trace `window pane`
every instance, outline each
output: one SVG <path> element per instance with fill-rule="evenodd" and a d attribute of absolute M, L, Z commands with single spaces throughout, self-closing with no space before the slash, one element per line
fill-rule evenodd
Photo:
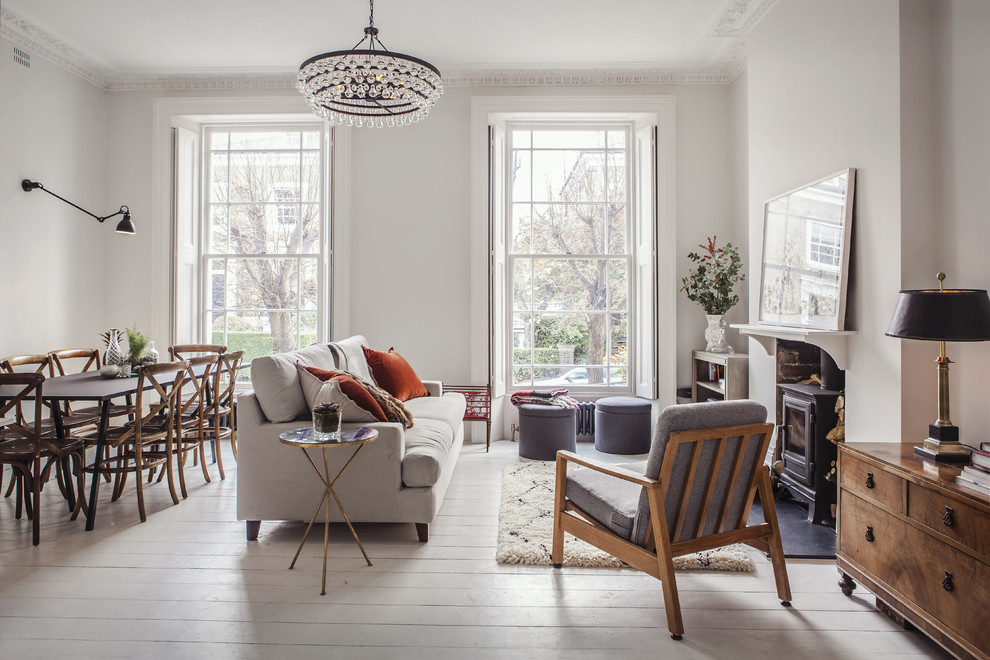
<path fill-rule="evenodd" d="M 626 199 L 626 177 L 625 152 L 610 151 L 607 155 L 607 172 L 606 176 L 608 185 L 608 200 L 612 202 L 624 202 Z"/>
<path fill-rule="evenodd" d="M 536 151 L 533 155 L 533 200 L 578 202 L 585 201 L 605 201 L 604 170 L 604 156 L 602 152 L 576 151 Z"/>
<path fill-rule="evenodd" d="M 209 131 L 209 145 L 210 149 L 218 149 L 227 150 L 229 143 L 229 132 L 225 131 Z"/>
<path fill-rule="evenodd" d="M 300 265 L 301 309 L 308 310 L 317 310 L 319 291 L 319 283 L 318 278 L 319 266 L 318 261 L 314 258 L 300 259 Z M 315 330 L 315 315 L 312 328 Z"/>
<path fill-rule="evenodd" d="M 606 206 L 600 204 L 533 204 L 533 252 L 539 254 L 604 254 L 604 235 L 603 214 Z"/>
<path fill-rule="evenodd" d="M 514 253 L 527 253 L 531 252 L 531 246 L 530 239 L 532 230 L 531 223 L 531 207 L 530 203 L 515 204 L 512 205 L 512 225 L 511 230 L 512 238 L 510 251 Z"/>
<path fill-rule="evenodd" d="M 532 152 L 527 150 L 514 150 L 513 155 L 511 174 L 512 180 L 512 197 L 514 201 L 530 201 L 532 198 L 531 179 L 532 171 Z"/>
<path fill-rule="evenodd" d="M 624 254 L 627 252 L 626 231 L 626 206 L 623 204 L 612 204 L 605 205 L 605 209 L 609 230 L 609 254 Z"/>
<path fill-rule="evenodd" d="M 541 259 L 534 261 L 533 289 L 534 309 L 558 311 L 594 310 L 604 310 L 606 303 L 606 261 L 586 259 Z"/>
<path fill-rule="evenodd" d="M 530 349 L 533 345 L 533 329 L 531 325 L 532 319 L 531 314 L 525 313 L 515 313 L 513 316 L 512 344 L 514 349 L 513 358 L 518 364 L 529 364 L 531 361 Z"/>
<path fill-rule="evenodd" d="M 513 367 L 513 376 L 512 380 L 514 386 L 532 386 L 532 369 L 529 367 Z"/>
<path fill-rule="evenodd" d="M 539 148 L 599 149 L 605 148 L 605 131 L 597 130 L 581 129 L 577 130 L 533 130 L 533 148 Z"/>
<path fill-rule="evenodd" d="M 313 149 L 318 150 L 321 148 L 322 136 L 322 132 L 319 130 L 308 130 L 302 132 L 302 147 L 305 149 Z"/>
<path fill-rule="evenodd" d="M 255 259 L 229 258 L 227 262 L 226 303 L 227 308 L 244 309 L 288 309 L 295 310 L 299 308 L 299 288 L 297 263 L 295 259 Z"/>
<path fill-rule="evenodd" d="M 302 163 L 300 176 L 302 189 L 301 200 L 305 202 L 319 202 L 321 198 L 321 192 L 322 188 L 320 174 L 320 152 L 304 152 L 301 156 Z"/>
<path fill-rule="evenodd" d="M 230 193 L 231 201 L 238 202 L 248 201 L 259 202 L 274 202 L 275 189 L 296 190 L 296 196 L 298 200 L 301 183 L 301 175 L 300 158 L 298 152 L 270 152 L 246 152 L 242 153 L 232 152 L 230 156 Z"/>
<path fill-rule="evenodd" d="M 213 253 L 227 253 L 229 250 L 228 235 L 228 221 L 227 214 L 228 208 L 226 205 L 214 204 L 210 204 L 209 211 L 210 225 L 208 234 L 210 243 L 206 250 Z"/>
<path fill-rule="evenodd" d="M 608 284 L 610 296 L 610 309 L 615 310 L 627 310 L 629 289 L 628 285 L 627 260 L 611 259 L 609 263 Z"/>
<path fill-rule="evenodd" d="M 531 145 L 531 131 L 525 130 L 513 130 L 511 132 L 512 148 L 529 148 Z"/>
<path fill-rule="evenodd" d="M 211 168 L 211 176 L 209 186 L 209 201 L 214 202 L 226 202 L 228 199 L 228 158 L 226 153 L 219 152 L 211 154 L 210 166 Z"/>
<path fill-rule="evenodd" d="M 514 310 L 523 310 L 527 311 L 533 309 L 532 266 L 532 260 L 526 259 L 517 259 L 513 261 L 513 286 L 512 297 Z"/>
<path fill-rule="evenodd" d="M 272 150 L 285 149 L 298 150 L 302 147 L 300 131 L 230 131 L 230 150 Z"/>
<path fill-rule="evenodd" d="M 624 149 L 626 145 L 626 131 L 608 131 L 608 148 L 613 149 L 619 148 L 620 149 Z"/>

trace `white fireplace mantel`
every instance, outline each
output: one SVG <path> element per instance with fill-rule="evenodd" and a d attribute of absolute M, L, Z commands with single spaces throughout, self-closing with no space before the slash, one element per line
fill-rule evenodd
<path fill-rule="evenodd" d="M 848 363 L 848 337 L 856 335 L 856 331 L 836 331 L 817 329 L 764 325 L 742 324 L 730 324 L 732 328 L 736 329 L 742 334 L 756 339 L 771 357 L 775 354 L 776 339 L 805 342 L 817 346 L 828 353 L 839 368 L 845 370 Z"/>

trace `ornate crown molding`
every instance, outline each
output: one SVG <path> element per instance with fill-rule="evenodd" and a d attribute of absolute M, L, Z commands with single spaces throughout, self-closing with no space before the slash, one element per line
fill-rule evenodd
<path fill-rule="evenodd" d="M 731 83 L 745 67 L 745 41 L 742 37 L 771 9 L 777 0 L 730 0 L 710 36 L 735 37 L 715 62 L 693 66 L 593 67 L 566 69 L 467 69 L 443 68 L 443 85 L 451 87 L 614 86 L 639 85 L 706 85 Z M 63 43 L 44 30 L 0 6 L 0 33 L 19 46 L 49 60 L 58 66 L 106 91 L 201 90 L 268 90 L 295 89 L 296 69 L 263 71 L 160 73 L 125 72 L 108 68 L 81 51 Z"/>
<path fill-rule="evenodd" d="M 99 87 L 107 89 L 111 78 L 106 69 L 87 55 L 65 44 L 32 23 L 12 13 L 0 5 L 0 34 L 19 46 L 49 60 L 58 66 L 83 79 Z"/>
<path fill-rule="evenodd" d="M 722 37 L 733 37 L 746 36 L 772 8 L 778 0 L 731 0 L 718 18 L 714 27 L 709 31 L 709 36 Z"/>

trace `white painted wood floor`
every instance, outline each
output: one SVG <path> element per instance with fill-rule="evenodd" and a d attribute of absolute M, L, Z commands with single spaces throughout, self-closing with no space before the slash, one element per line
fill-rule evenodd
<path fill-rule="evenodd" d="M 53 483 L 44 492 L 41 546 L 32 548 L 30 522 L 15 519 L 12 498 L 0 500 L 0 658 L 102 657 L 153 658 L 390 658 L 415 659 L 558 658 L 759 658 L 788 656 L 806 658 L 949 658 L 921 633 L 903 631 L 874 609 L 872 597 L 861 586 L 850 599 L 839 593 L 835 565 L 826 561 L 789 561 L 793 607 L 785 610 L 777 601 L 769 562 L 755 550 L 756 574 L 677 572 L 686 632 L 680 643 L 669 639 L 658 581 L 632 570 L 499 566 L 494 557 L 502 465 L 518 460 L 515 443 L 497 441 L 487 455 L 483 445 L 466 445 L 438 519 L 431 525 L 429 544 L 418 543 L 413 525 L 357 525 L 357 529 L 375 565 L 367 567 L 345 527 L 332 526 L 327 595 L 319 596 L 323 534 L 309 540 L 294 570 L 286 570 L 305 527 L 299 523 L 263 523 L 259 542 L 245 542 L 244 523 L 236 521 L 236 463 L 227 452 L 227 479 L 206 484 L 195 470 L 189 470 L 190 498 L 173 507 L 163 483 L 146 488 L 148 522 L 139 523 L 133 483 L 120 501 L 111 504 L 109 488 L 102 488 L 96 531 L 84 532 L 84 521 L 69 522 Z"/>

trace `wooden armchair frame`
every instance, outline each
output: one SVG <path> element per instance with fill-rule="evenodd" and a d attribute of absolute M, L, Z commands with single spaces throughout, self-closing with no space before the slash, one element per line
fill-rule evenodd
<path fill-rule="evenodd" d="M 557 453 L 552 558 L 555 569 L 563 564 L 564 531 L 591 544 L 661 581 L 669 629 L 673 639 L 681 639 L 684 631 L 673 563 L 674 557 L 736 543 L 745 543 L 769 554 L 773 567 L 778 597 L 788 607 L 791 598 L 768 469 L 763 463 L 774 426 L 769 423 L 670 432 L 661 463 L 659 479 L 653 479 L 614 465 L 608 465 L 564 450 Z M 642 547 L 621 537 L 570 501 L 566 493 L 568 466 L 570 462 L 641 486 L 645 489 L 649 508 L 649 525 Z M 729 475 L 730 481 L 719 510 L 716 533 L 703 536 L 703 531 L 709 519 L 721 465 L 726 456 L 726 447 L 731 438 L 744 438 L 760 435 L 757 457 L 750 470 L 743 470 L 743 446 L 738 447 Z M 671 520 L 666 519 L 665 506 L 678 449 L 690 444 L 690 460 L 685 483 L 675 508 L 678 514 Z M 692 487 L 699 478 L 704 485 L 704 496 L 695 529 L 689 531 L 689 540 L 671 541 L 682 537 Z M 757 490 L 760 495 L 765 521 L 760 525 L 747 526 L 750 505 Z M 745 486 L 746 498 L 737 520 L 729 520 L 732 496 L 741 483 Z M 714 458 L 706 470 L 699 467 L 702 444 L 710 439 L 717 442 Z"/>

